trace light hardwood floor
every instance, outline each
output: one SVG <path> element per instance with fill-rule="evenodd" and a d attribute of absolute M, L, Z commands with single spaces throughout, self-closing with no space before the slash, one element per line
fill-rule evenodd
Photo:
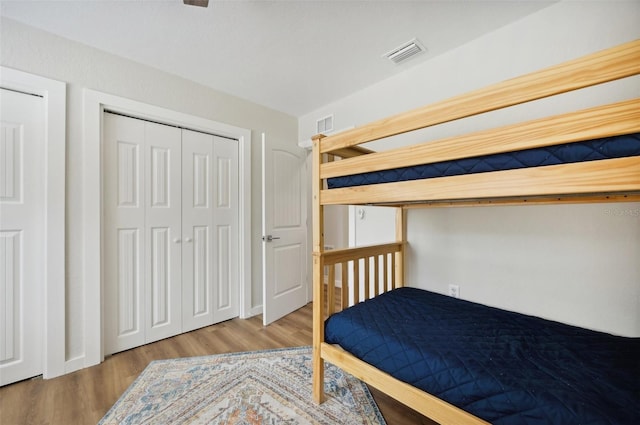
<path fill-rule="evenodd" d="M 99 365 L 49 380 L 35 378 L 0 388 L 0 425 L 29 425 L 33 424 L 54 425 L 80 425 L 97 423 L 151 360 L 287 347 L 312 345 L 312 309 L 310 304 L 266 327 L 262 326 L 260 316 L 245 320 L 235 319 L 113 355 Z M 372 388 L 372 393 L 382 413 L 389 425 L 423 424 L 434 425 L 430 420 Z"/>

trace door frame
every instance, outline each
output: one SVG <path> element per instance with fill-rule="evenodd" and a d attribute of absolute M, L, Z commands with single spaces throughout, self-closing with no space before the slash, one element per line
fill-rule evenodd
<path fill-rule="evenodd" d="M 66 233 L 65 224 L 66 190 L 65 184 L 66 170 L 66 83 L 0 66 L 0 85 L 5 88 L 41 96 L 45 103 L 45 149 L 44 158 L 45 170 L 44 174 L 45 184 L 45 265 L 43 287 L 44 291 L 43 306 L 44 310 L 43 321 L 43 377 L 47 379 L 62 375 L 66 372 L 65 367 L 66 348 L 65 343 L 65 275 L 66 271 L 65 242 Z"/>
<path fill-rule="evenodd" d="M 102 202 L 102 120 L 105 109 L 134 117 L 232 138 L 238 140 L 239 156 L 239 230 L 240 234 L 239 253 L 239 306 L 240 318 L 250 317 L 251 288 L 251 130 L 233 126 L 117 96 L 88 89 L 83 89 L 84 103 L 84 149 L 83 174 L 85 181 L 83 193 L 84 225 L 85 229 L 83 271 L 85 286 L 84 312 L 85 326 L 85 354 L 75 360 L 74 368 L 79 369 L 97 364 L 104 360 L 102 298 L 102 225 L 103 221 Z"/>

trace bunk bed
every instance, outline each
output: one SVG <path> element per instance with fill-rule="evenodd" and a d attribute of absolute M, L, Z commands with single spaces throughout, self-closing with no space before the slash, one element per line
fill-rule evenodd
<path fill-rule="evenodd" d="M 362 144 L 408 132 L 640 74 L 640 39 L 609 49 L 328 137 L 320 135 L 313 137 L 313 375 L 313 395 L 318 404 L 324 400 L 324 361 L 330 362 L 441 424 L 608 423 L 636 423 L 640 415 L 640 339 L 618 337 L 489 307 L 412 288 L 405 280 L 406 210 L 420 207 L 640 201 L 640 99 L 636 98 L 488 130 L 382 151 L 373 151 Z M 324 207 L 330 205 L 378 205 L 396 208 L 396 242 L 372 246 L 324 250 Z M 498 369 L 503 363 L 512 369 Z M 535 371 L 525 370 L 530 363 Z"/>

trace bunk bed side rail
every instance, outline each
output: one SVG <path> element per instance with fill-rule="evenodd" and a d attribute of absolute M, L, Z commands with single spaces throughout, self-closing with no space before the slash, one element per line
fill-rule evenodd
<path fill-rule="evenodd" d="M 381 152 L 368 152 L 357 156 L 345 157 L 339 161 L 326 162 L 321 165 L 320 178 L 324 179 L 404 167 L 461 159 L 469 157 L 502 153 L 542 147 L 640 132 L 640 98 L 621 102 L 506 126 L 389 150 Z"/>
<path fill-rule="evenodd" d="M 451 98 L 440 102 L 376 121 L 372 123 L 325 138 L 320 147 L 321 153 L 329 153 L 337 149 L 346 148 L 367 142 L 459 119 L 559 94 L 640 74 L 640 40 L 635 40 L 630 42 L 557 65 Z"/>
<path fill-rule="evenodd" d="M 395 378 L 359 359 L 344 350 L 339 346 L 322 343 L 322 358 L 334 364 L 339 364 L 342 369 L 359 379 L 391 396 L 424 415 L 442 424 L 488 425 L 489 423 L 466 412 L 442 400 Z"/>
<path fill-rule="evenodd" d="M 325 190 L 321 191 L 320 197 L 323 205 L 339 204 L 404 203 L 445 200 L 447 201 L 491 198 L 518 199 L 530 199 L 533 204 L 536 197 L 562 197 L 568 194 L 578 196 L 603 194 L 601 201 L 607 201 L 607 195 L 626 194 L 636 198 L 640 191 L 640 157 L 631 157 L 530 168 L 517 169 L 491 173 L 474 174 L 424 180 L 419 180 Z M 596 196 L 590 196 L 589 200 L 594 200 Z"/>

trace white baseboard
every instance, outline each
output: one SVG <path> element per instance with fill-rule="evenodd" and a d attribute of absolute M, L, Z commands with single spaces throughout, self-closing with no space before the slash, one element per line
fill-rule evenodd
<path fill-rule="evenodd" d="M 69 360 L 65 361 L 65 374 L 71 373 L 84 368 L 88 366 L 85 365 L 85 356 L 83 355 L 84 356 L 79 356 Z"/>
<path fill-rule="evenodd" d="M 263 312 L 263 306 L 261 305 L 257 305 L 259 306 L 255 306 L 250 309 L 250 317 L 251 317 L 262 314 Z"/>

